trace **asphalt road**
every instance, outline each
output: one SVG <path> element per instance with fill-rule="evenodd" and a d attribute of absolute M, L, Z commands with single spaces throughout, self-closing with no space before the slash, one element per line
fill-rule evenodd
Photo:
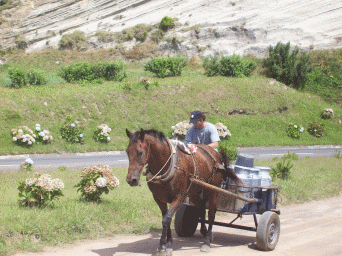
<path fill-rule="evenodd" d="M 56 170 L 60 167 L 66 167 L 69 169 L 82 169 L 85 167 L 93 166 L 99 164 L 108 165 L 112 167 L 128 167 L 128 159 L 125 151 L 110 151 L 108 152 L 70 153 L 62 154 L 36 154 L 10 155 L 0 156 L 0 171 L 2 172 L 18 170 L 20 169 L 20 164 L 24 162 L 26 158 L 31 158 L 34 162 L 34 169 L 38 171 L 41 170 Z M 301 159 L 308 155 L 310 158 L 325 157 L 332 157 L 342 151 L 341 146 L 327 145 L 325 146 L 309 146 L 287 147 L 258 147 L 238 148 L 239 153 L 252 155 L 255 160 L 266 160 L 275 157 L 281 157 L 285 154 L 290 153 L 296 153 Z"/>

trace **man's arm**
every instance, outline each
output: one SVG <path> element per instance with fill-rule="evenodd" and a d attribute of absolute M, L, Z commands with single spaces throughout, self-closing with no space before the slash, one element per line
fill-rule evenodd
<path fill-rule="evenodd" d="M 218 147 L 218 141 L 216 141 L 207 145 L 215 149 L 216 148 Z"/>

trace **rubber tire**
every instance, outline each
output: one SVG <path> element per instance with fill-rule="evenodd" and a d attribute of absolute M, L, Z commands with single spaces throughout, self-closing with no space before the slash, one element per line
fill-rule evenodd
<path fill-rule="evenodd" d="M 257 239 L 257 248 L 264 251 L 270 251 L 274 250 L 278 242 L 280 234 L 280 222 L 279 215 L 276 213 L 271 211 L 267 211 L 262 214 L 257 227 L 256 241 Z"/>
<path fill-rule="evenodd" d="M 197 228 L 199 219 L 199 211 L 197 207 L 192 206 L 188 204 L 183 203 L 178 210 L 175 215 L 174 227 L 175 227 L 176 234 L 180 237 L 192 237 L 195 232 Z"/>

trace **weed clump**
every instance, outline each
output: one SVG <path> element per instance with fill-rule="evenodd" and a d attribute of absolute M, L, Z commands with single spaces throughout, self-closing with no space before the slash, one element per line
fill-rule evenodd
<path fill-rule="evenodd" d="M 164 17 L 163 17 L 160 23 L 160 29 L 164 31 L 166 31 L 171 28 L 175 26 L 175 19 L 174 19 L 170 17 L 166 16 Z"/>
<path fill-rule="evenodd" d="M 66 49 L 72 50 L 74 49 L 79 50 L 83 47 L 87 47 L 89 45 L 86 43 L 86 39 L 87 39 L 84 32 L 77 30 L 70 34 L 63 35 L 59 43 L 59 49 L 63 50 Z"/>

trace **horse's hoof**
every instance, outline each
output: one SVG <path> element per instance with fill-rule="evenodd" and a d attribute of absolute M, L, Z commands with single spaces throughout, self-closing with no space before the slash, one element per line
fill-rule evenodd
<path fill-rule="evenodd" d="M 172 249 L 168 249 L 164 251 L 158 251 L 154 254 L 151 255 L 153 256 L 171 256 L 173 255 L 173 251 Z"/>
<path fill-rule="evenodd" d="M 167 248 L 166 251 L 166 256 L 172 256 L 173 254 L 173 249 L 171 248 Z"/>
<path fill-rule="evenodd" d="M 202 246 L 200 250 L 202 252 L 209 252 L 210 250 L 210 246 L 206 244 L 202 245 Z"/>

